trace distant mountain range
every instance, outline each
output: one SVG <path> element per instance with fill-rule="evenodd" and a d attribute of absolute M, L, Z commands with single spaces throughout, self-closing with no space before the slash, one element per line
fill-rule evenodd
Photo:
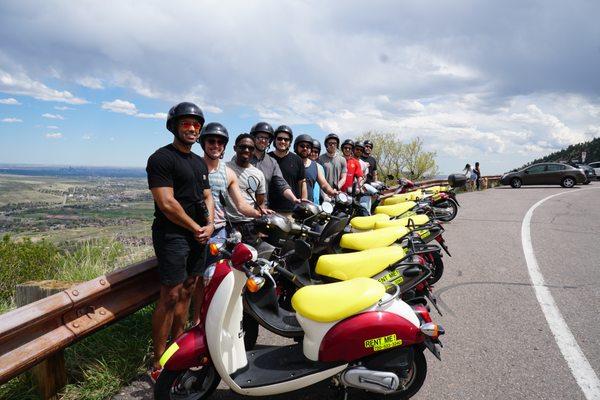
<path fill-rule="evenodd" d="M 587 142 L 571 145 L 565 149 L 555 152 L 541 158 L 534 160 L 518 169 L 519 170 L 529 165 L 544 162 L 555 162 L 577 160 L 575 161 L 587 163 L 596 161 L 600 161 L 600 137 Z M 586 156 L 585 160 L 582 160 L 582 152 L 586 151 Z"/>
<path fill-rule="evenodd" d="M 76 166 L 34 166 L 20 165 L 0 164 L 0 174 L 36 176 L 81 177 L 103 177 L 126 178 L 146 178 L 146 172 L 144 168 L 100 167 Z"/>

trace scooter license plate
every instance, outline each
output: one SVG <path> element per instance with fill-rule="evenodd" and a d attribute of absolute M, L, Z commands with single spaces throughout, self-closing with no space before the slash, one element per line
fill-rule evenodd
<path fill-rule="evenodd" d="M 396 270 L 394 270 L 378 279 L 378 281 L 383 283 L 386 282 L 391 282 L 397 285 L 401 284 L 403 282 L 404 278 L 400 272 Z"/>

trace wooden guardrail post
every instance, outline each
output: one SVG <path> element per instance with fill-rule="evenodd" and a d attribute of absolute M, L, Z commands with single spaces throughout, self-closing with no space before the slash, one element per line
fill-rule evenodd
<path fill-rule="evenodd" d="M 67 377 L 65 363 L 64 352 L 60 350 L 39 363 L 31 369 L 32 380 L 38 391 L 41 398 L 45 400 L 57 399 L 57 393 L 67 384 Z M 69 283 L 58 281 L 30 281 L 16 286 L 15 302 L 18 308 L 64 290 L 73 285 Z"/>

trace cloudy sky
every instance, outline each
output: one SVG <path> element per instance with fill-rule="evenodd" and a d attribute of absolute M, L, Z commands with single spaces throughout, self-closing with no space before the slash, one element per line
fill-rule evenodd
<path fill-rule="evenodd" d="M 0 163 L 144 166 L 149 154 L 172 139 L 164 127 L 166 112 L 177 101 L 194 101 L 203 108 L 208 121 L 221 121 L 233 136 L 248 130 L 258 120 L 290 124 L 296 133 L 308 133 L 321 140 L 331 130 L 346 138 L 371 130 L 394 132 L 402 141 L 421 136 L 427 150 L 436 151 L 441 173 L 457 172 L 468 162 L 481 161 L 483 174 L 503 172 L 539 156 L 600 135 L 600 2 L 596 1 L 368 1 L 81 1 L 0 1 Z"/>

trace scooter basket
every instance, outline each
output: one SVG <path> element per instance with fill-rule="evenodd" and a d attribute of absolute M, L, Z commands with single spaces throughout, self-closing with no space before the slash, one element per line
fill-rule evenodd
<path fill-rule="evenodd" d="M 465 186 L 467 179 L 466 175 L 459 173 L 455 173 L 457 174 L 453 174 L 449 175 L 447 179 L 450 186 L 454 188 L 459 187 Z"/>

